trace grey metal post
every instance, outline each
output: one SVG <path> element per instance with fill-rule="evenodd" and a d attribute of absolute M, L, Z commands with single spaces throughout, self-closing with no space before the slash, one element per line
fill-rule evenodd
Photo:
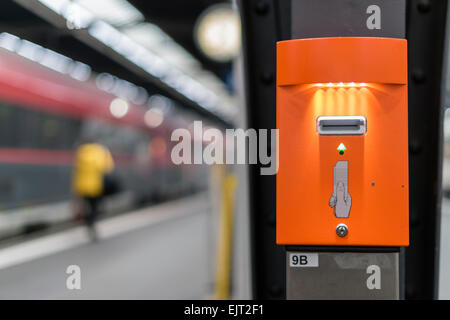
<path fill-rule="evenodd" d="M 400 248 L 395 248 L 323 247 L 312 248 L 311 247 L 287 247 L 286 254 L 286 298 L 291 299 L 398 299 L 404 295 L 400 288 Z M 405 38 L 405 22 L 406 4 L 405 0 L 323 0 L 319 1 L 301 0 L 292 0 L 291 5 L 291 39 L 326 37 L 342 37 L 351 36 Z M 375 29 L 367 22 L 373 12 L 370 10 L 378 10 L 379 18 L 379 24 Z M 307 261 L 318 261 L 314 266 Z M 297 263 L 302 259 L 305 264 Z"/>
<path fill-rule="evenodd" d="M 408 299 L 436 299 L 438 274 L 440 205 L 442 113 L 441 84 L 447 5 L 447 0 L 389 0 L 379 1 L 349 0 L 238 0 L 243 26 L 245 69 L 246 77 L 248 126 L 255 128 L 275 128 L 275 85 L 276 41 L 302 37 L 327 36 L 375 36 L 379 33 L 385 37 L 406 37 L 408 41 L 409 133 L 410 204 L 410 247 L 400 250 L 398 259 L 401 272 L 399 278 L 399 296 Z M 270 176 L 260 176 L 258 166 L 250 166 L 250 193 L 253 297 L 261 299 L 279 299 L 285 297 L 286 259 L 284 248 L 275 244 L 275 178 Z M 357 27 L 361 22 L 360 18 L 351 17 L 352 6 L 368 4 L 379 4 L 383 12 L 383 29 L 370 31 Z M 303 7 L 313 9 L 313 5 L 328 4 L 326 12 L 312 20 Z M 287 248 L 292 251 L 311 252 L 317 248 Z M 330 7 L 339 5 L 346 6 L 347 10 Z M 314 22 L 321 25 L 314 28 Z M 352 248 L 356 253 L 360 248 Z"/>

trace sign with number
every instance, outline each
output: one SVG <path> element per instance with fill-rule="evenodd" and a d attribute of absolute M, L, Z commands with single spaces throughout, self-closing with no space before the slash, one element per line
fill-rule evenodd
<path fill-rule="evenodd" d="M 290 256 L 290 267 L 318 267 L 319 265 L 318 253 L 291 253 Z"/>
<path fill-rule="evenodd" d="M 399 252 L 372 253 L 368 252 L 308 252 L 286 251 L 286 299 L 337 299 L 341 300 L 350 299 L 399 299 L 400 295 L 399 284 Z"/>

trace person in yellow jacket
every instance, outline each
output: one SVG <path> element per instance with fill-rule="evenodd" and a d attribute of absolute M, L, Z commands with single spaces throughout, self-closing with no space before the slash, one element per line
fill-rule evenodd
<path fill-rule="evenodd" d="M 113 171 L 114 167 L 114 161 L 108 149 L 104 146 L 98 143 L 86 143 L 79 146 L 76 152 L 74 169 L 72 183 L 72 190 L 78 198 L 83 200 L 83 218 L 89 229 L 91 237 L 95 240 L 97 238 L 94 225 L 96 219 L 98 215 L 98 207 L 105 191 L 105 175 Z"/>

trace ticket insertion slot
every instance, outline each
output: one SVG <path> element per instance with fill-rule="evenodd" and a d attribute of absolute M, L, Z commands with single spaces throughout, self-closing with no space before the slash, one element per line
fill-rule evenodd
<path fill-rule="evenodd" d="M 317 120 L 317 130 L 320 135 L 331 135 L 335 136 L 348 135 L 364 135 L 367 130 L 367 122 L 365 117 L 361 116 L 320 116 Z"/>

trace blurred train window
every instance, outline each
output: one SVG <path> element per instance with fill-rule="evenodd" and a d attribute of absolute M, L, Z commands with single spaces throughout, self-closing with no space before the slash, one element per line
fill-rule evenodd
<path fill-rule="evenodd" d="M 82 121 L 77 119 L 34 109 L 10 105 L 6 103 L 0 103 L 0 147 L 9 148 L 46 149 L 71 150 L 84 138 L 88 138 L 103 144 L 110 148 L 113 153 L 118 153 L 132 155 L 137 155 L 143 151 L 137 146 L 148 143 L 150 138 L 149 133 L 135 128 L 113 123 L 100 119 L 90 119 L 86 121 Z"/>
<path fill-rule="evenodd" d="M 139 130 L 121 125 L 117 125 L 98 119 L 91 119 L 83 124 L 81 136 L 83 137 L 92 139 L 106 146 L 114 153 L 133 155 L 139 154 L 139 141 L 143 141 L 145 142 L 149 140 L 149 136 L 147 132 L 145 134 Z"/>
<path fill-rule="evenodd" d="M 1 179 L 0 180 L 0 210 L 3 206 L 2 203 L 9 201 L 13 198 L 14 186 L 13 188 L 14 181 L 10 178 L 3 178 Z"/>
<path fill-rule="evenodd" d="M 64 130 L 62 130 L 62 120 L 50 115 L 43 115 L 40 120 L 40 128 L 38 133 L 39 135 L 39 146 L 46 149 L 55 148 L 60 148 L 64 146 L 64 139 L 65 137 Z"/>
<path fill-rule="evenodd" d="M 0 103 L 0 147 L 10 147 L 14 145 L 16 137 L 15 132 L 15 123 L 16 123 L 15 119 L 14 107 L 11 106 L 4 103 Z"/>
<path fill-rule="evenodd" d="M 52 114 L 29 108 L 25 108 L 4 103 L 0 103 L 0 147 L 12 148 L 49 149 L 72 149 L 78 139 L 80 126 L 80 121 L 78 120 L 59 115 Z"/>
<path fill-rule="evenodd" d="M 65 125 L 67 136 L 66 134 L 65 141 L 64 140 L 65 145 L 64 149 L 72 149 L 76 146 L 79 141 L 80 130 L 81 126 L 81 121 L 76 119 L 66 119 L 64 122 L 64 127 Z"/>
<path fill-rule="evenodd" d="M 39 115 L 37 111 L 20 108 L 15 108 L 15 112 L 17 113 L 16 121 L 17 121 L 16 125 L 17 135 L 18 140 L 17 143 L 17 147 L 24 148 L 34 148 L 38 146 L 39 139 L 39 135 L 37 134 L 39 130 Z"/>
<path fill-rule="evenodd" d="M 49 115 L 45 114 L 41 119 L 39 137 L 40 147 L 44 148 L 55 149 L 61 149 L 65 150 L 69 149 L 73 149 L 75 144 L 78 140 L 80 121 L 73 119 L 63 117 L 54 115 Z"/>

